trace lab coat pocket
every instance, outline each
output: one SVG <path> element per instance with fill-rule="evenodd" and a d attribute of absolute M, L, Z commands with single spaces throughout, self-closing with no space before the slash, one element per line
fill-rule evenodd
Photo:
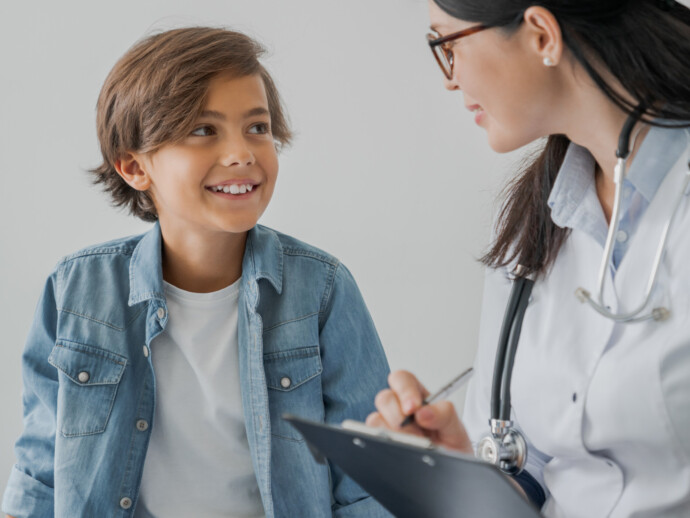
<path fill-rule="evenodd" d="M 309 419 L 322 420 L 324 415 L 322 394 L 320 381 L 322 369 L 319 346 L 312 346 L 271 353 L 264 354 L 264 364 L 268 393 L 272 435 L 286 439 L 303 442 L 301 435 L 288 423 L 281 418 L 283 414 L 288 413 Z"/>
<path fill-rule="evenodd" d="M 61 434 L 66 437 L 81 436 L 102 433 L 106 428 L 120 381 L 127 363 L 127 358 L 93 346 L 67 341 L 57 341 L 47 361 L 58 370 L 59 385 L 58 389 L 57 426 Z"/>

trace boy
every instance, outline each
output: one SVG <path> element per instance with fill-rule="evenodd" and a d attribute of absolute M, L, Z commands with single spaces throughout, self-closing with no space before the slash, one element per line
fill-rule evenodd
<path fill-rule="evenodd" d="M 17 461 L 4 496 L 3 511 L 17 518 L 41 516 L 130 517 L 258 517 L 385 516 L 389 515 L 336 467 L 316 464 L 298 433 L 279 417 L 286 412 L 333 423 L 349 418 L 364 420 L 376 393 L 386 386 L 388 366 L 372 322 L 354 281 L 344 265 L 320 250 L 256 224 L 271 199 L 278 171 L 276 145 L 289 143 L 290 134 L 273 81 L 258 60 L 262 48 L 247 36 L 223 29 L 185 28 L 151 36 L 132 47 L 110 72 L 98 101 L 98 134 L 104 161 L 93 173 L 117 204 L 155 225 L 148 233 L 85 249 L 62 260 L 47 281 L 23 355 L 25 430 L 16 445 Z"/>

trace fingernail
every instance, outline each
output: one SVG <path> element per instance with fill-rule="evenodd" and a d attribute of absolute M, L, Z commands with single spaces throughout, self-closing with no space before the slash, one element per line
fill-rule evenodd
<path fill-rule="evenodd" d="M 409 414 L 417 407 L 416 402 L 412 399 L 407 399 L 403 404 L 403 410 L 408 414 Z"/>

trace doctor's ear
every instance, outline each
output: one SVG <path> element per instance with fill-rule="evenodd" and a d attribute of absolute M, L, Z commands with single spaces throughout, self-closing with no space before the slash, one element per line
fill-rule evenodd
<path fill-rule="evenodd" d="M 560 63 L 563 52 L 563 38 L 560 26 L 554 15 L 546 8 L 539 6 L 532 6 L 525 11 L 524 16 L 524 26 L 528 33 L 528 44 L 545 66 L 550 67 L 556 66 Z"/>
<path fill-rule="evenodd" d="M 126 183 L 136 190 L 141 191 L 147 191 L 151 185 L 151 180 L 142 164 L 144 162 L 143 157 L 137 154 L 128 153 L 114 162 L 114 166 L 117 172 L 123 179 Z"/>

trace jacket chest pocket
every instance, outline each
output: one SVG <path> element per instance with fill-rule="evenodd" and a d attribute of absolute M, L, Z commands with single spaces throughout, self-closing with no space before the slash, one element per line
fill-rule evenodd
<path fill-rule="evenodd" d="M 303 441 L 301 435 L 288 423 L 281 418 L 283 414 L 288 413 L 314 420 L 322 420 L 324 415 L 321 382 L 322 365 L 318 346 L 313 346 L 272 353 L 264 354 L 264 366 L 268 393 L 272 435 L 296 441 Z"/>
<path fill-rule="evenodd" d="M 60 341 L 54 347 L 48 360 L 58 371 L 59 386 L 58 391 L 57 424 L 59 430 L 65 437 L 88 435 L 102 433 L 106 428 L 120 381 L 124 372 L 127 361 L 124 357 L 98 348 L 72 342 Z"/>

